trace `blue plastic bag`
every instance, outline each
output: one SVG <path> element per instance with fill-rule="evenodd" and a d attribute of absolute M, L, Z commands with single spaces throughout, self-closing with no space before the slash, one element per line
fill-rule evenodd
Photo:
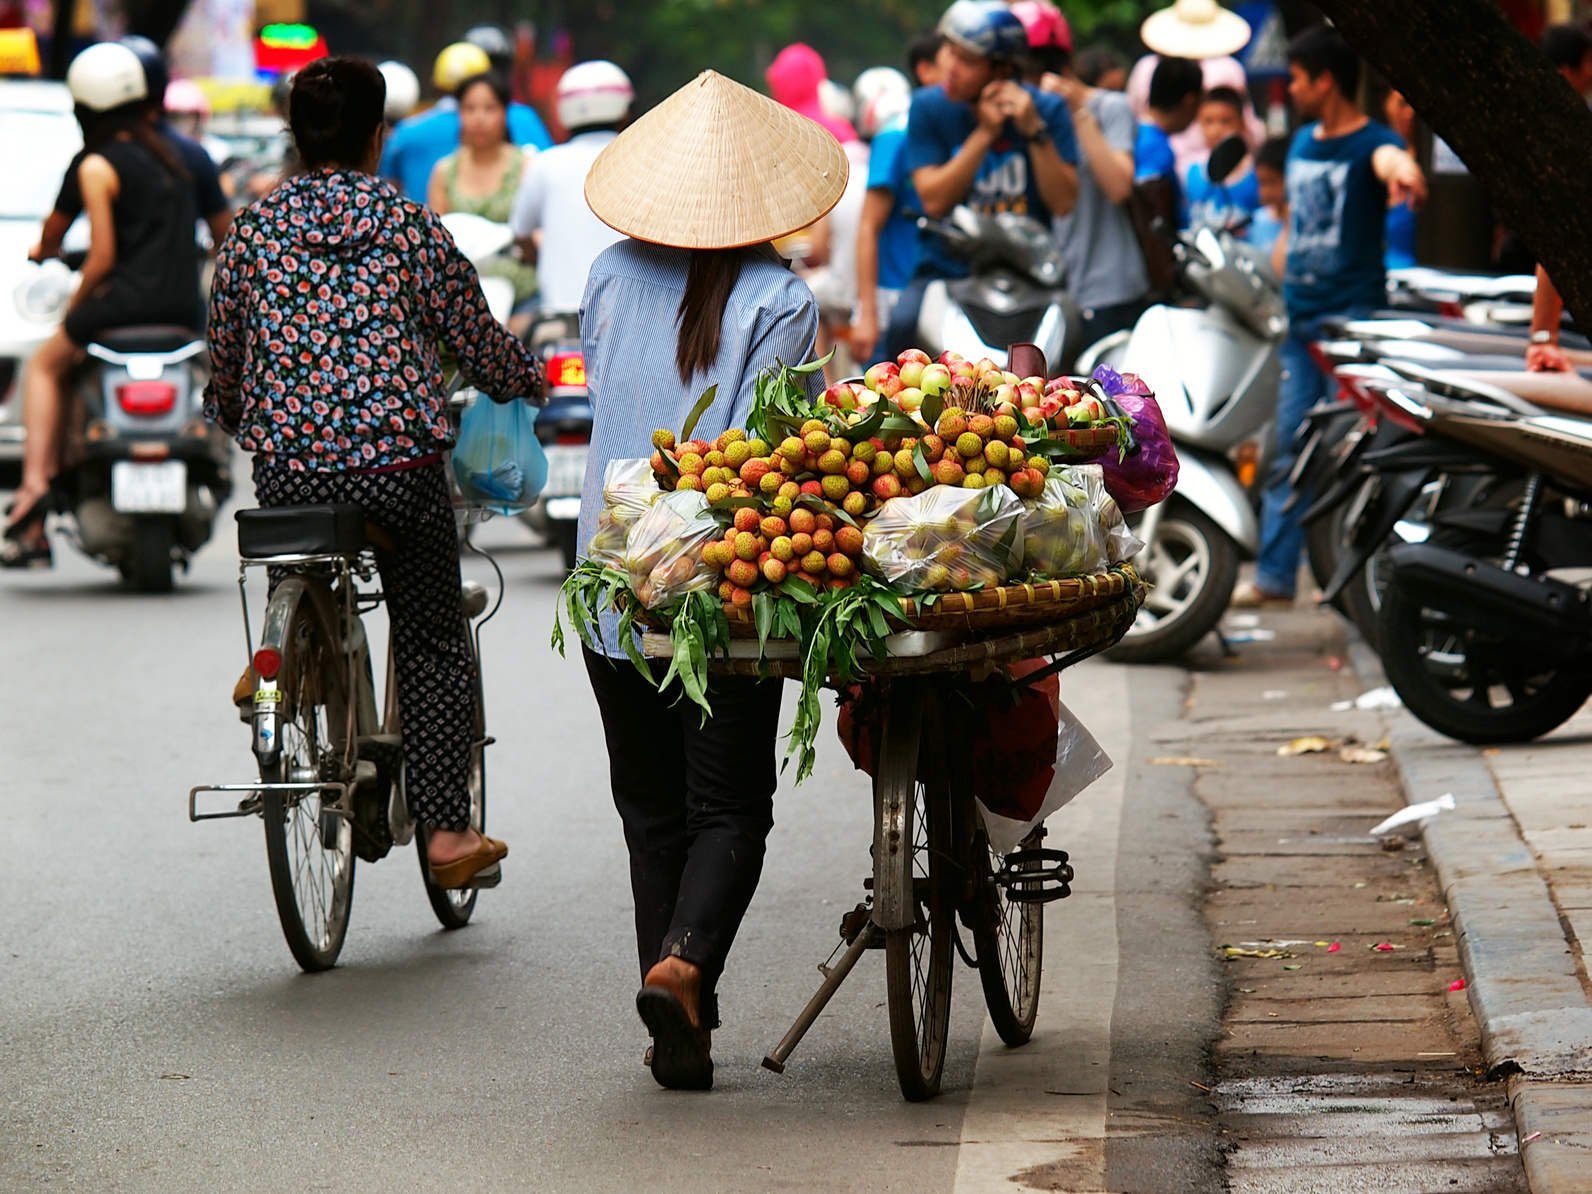
<path fill-rule="evenodd" d="M 481 394 L 463 413 L 458 442 L 451 457 L 454 475 L 466 501 L 509 516 L 530 507 L 546 484 L 548 463 L 535 431 L 535 410 L 518 400 L 500 404 Z"/>

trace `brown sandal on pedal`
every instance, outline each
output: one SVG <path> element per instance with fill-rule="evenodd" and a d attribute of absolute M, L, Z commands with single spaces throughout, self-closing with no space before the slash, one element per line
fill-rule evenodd
<path fill-rule="evenodd" d="M 508 854 L 507 844 L 483 835 L 481 844 L 474 852 L 459 859 L 443 864 L 428 864 L 427 872 L 432 884 L 444 890 L 452 890 L 496 886 L 501 877 L 499 864 Z"/>

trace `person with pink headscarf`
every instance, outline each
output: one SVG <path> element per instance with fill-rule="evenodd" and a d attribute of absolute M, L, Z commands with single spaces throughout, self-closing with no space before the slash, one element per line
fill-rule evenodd
<path fill-rule="evenodd" d="M 811 228 L 812 251 L 805 263 L 812 268 L 804 276 L 819 303 L 820 321 L 817 350 L 821 356 L 837 341 L 837 333 L 846 328 L 856 301 L 855 245 L 867 189 L 869 151 L 850 122 L 826 109 L 820 89 L 828 80 L 826 65 L 817 51 L 801 42 L 784 47 L 765 73 L 771 95 L 777 102 L 818 123 L 839 141 L 851 167 L 847 186 L 835 208 Z M 836 360 L 825 370 L 831 381 L 852 372 L 847 361 Z"/>

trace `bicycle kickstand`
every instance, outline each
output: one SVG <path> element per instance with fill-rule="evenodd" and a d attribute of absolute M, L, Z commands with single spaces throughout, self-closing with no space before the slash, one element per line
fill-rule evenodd
<path fill-rule="evenodd" d="M 837 964 L 827 971 L 825 980 L 776 1047 L 761 1063 L 763 1067 L 777 1073 L 783 1073 L 786 1061 L 816 1020 L 870 944 L 878 930 L 870 919 L 862 928 Z"/>

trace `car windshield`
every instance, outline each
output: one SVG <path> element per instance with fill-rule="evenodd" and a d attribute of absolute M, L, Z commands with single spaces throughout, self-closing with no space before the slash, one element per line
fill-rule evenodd
<path fill-rule="evenodd" d="M 0 143 L 7 147 L 9 160 L 19 167 L 0 172 L 0 218 L 21 219 L 43 219 L 51 210 L 70 160 L 81 146 L 80 130 L 74 117 L 62 113 L 21 110 L 0 110 Z"/>

